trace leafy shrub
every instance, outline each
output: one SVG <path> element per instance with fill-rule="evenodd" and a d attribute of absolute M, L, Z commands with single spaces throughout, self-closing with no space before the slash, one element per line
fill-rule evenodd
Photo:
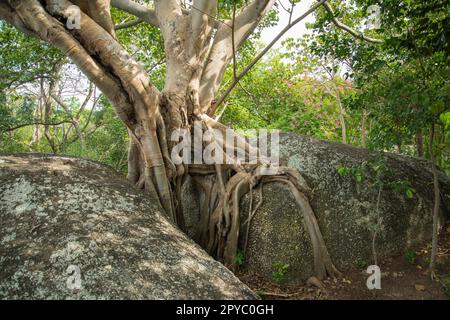
<path fill-rule="evenodd" d="M 279 262 L 273 264 L 273 268 L 272 277 L 273 281 L 277 283 L 281 283 L 284 279 L 286 274 L 287 273 L 289 268 L 289 264 L 286 264 Z"/>
<path fill-rule="evenodd" d="M 446 295 L 450 297 L 450 277 L 447 277 L 443 279 L 444 292 Z"/>
<path fill-rule="evenodd" d="M 245 260 L 245 256 L 243 252 L 244 251 L 238 250 L 234 258 L 234 264 L 238 266 L 244 265 L 243 264 Z"/>
<path fill-rule="evenodd" d="M 413 250 L 412 249 L 408 249 L 405 253 L 405 258 L 408 263 L 413 264 L 414 264 L 417 257 L 417 253 Z"/>

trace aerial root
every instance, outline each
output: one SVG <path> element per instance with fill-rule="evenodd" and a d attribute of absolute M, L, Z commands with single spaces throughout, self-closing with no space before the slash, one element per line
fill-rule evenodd
<path fill-rule="evenodd" d="M 241 235 L 244 239 L 243 252 L 247 249 L 251 222 L 262 203 L 262 185 L 269 182 L 279 182 L 288 186 L 302 212 L 304 224 L 310 236 L 313 249 L 315 277 L 320 280 L 328 276 L 337 277 L 342 275 L 333 264 L 320 231 L 314 212 L 309 203 L 314 194 L 298 171 L 284 167 L 277 167 L 276 175 L 264 175 L 265 165 L 254 166 L 252 171 L 241 171 L 236 173 L 225 182 L 226 176 L 220 167 L 216 167 L 216 178 L 205 183 L 204 177 L 196 180 L 205 194 L 201 207 L 200 227 L 207 225 L 207 234 L 201 231 L 197 238 L 201 244 L 207 243 L 205 247 L 209 253 L 221 261 L 231 269 L 235 269 L 235 259 L 238 249 L 241 229 L 241 225 L 245 226 L 245 234 Z M 240 222 L 240 199 L 247 193 L 252 193 L 255 188 L 259 194 L 259 201 L 253 209 L 253 195 L 250 195 L 250 202 L 247 220 Z M 216 197 L 212 196 L 215 192 Z"/>

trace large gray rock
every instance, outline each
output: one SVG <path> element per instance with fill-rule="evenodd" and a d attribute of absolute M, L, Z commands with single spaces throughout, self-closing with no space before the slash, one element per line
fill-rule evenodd
<path fill-rule="evenodd" d="M 136 190 L 121 176 L 111 169 L 102 165 L 78 159 L 36 155 L 0 156 L 0 298 L 5 299 L 211 299 L 246 299 L 257 297 L 227 269 L 212 259 L 200 248 L 164 218 L 156 201 Z M 78 267 L 80 272 L 81 289 L 76 279 Z"/>
<path fill-rule="evenodd" d="M 376 212 L 376 202 L 378 189 L 366 183 L 357 184 L 353 176 L 343 176 L 337 173 L 338 166 L 353 167 L 371 158 L 367 150 L 337 143 L 328 142 L 291 134 L 281 134 L 280 142 L 282 163 L 300 171 L 314 191 L 314 198 L 311 204 L 315 212 L 330 254 L 337 267 L 343 271 L 353 267 L 362 267 L 373 264 L 371 245 L 372 237 L 369 228 L 368 217 Z M 291 283 L 302 282 L 313 274 L 313 263 L 312 248 L 308 234 L 304 228 L 302 215 L 292 195 L 287 187 L 281 184 L 266 184 L 263 189 L 263 203 L 252 221 L 249 237 L 245 268 L 270 279 L 272 272 L 276 270 L 274 264 L 290 265 L 284 280 Z M 388 188 L 382 191 L 378 215 L 382 218 L 382 230 L 377 234 L 376 249 L 382 263 L 384 257 L 404 253 L 406 249 L 422 243 L 430 238 L 431 230 L 433 199 L 433 189 L 432 176 L 429 163 L 418 158 L 387 154 L 389 168 L 392 173 L 389 181 L 408 181 L 416 191 L 412 199 L 408 199 L 405 194 Z M 448 215 L 450 200 L 450 179 L 441 172 L 439 176 L 442 191 L 443 214 Z M 241 203 L 242 221 L 245 221 L 250 197 L 244 196 Z M 187 198 L 195 197 L 196 193 L 188 192 L 191 187 L 185 187 Z M 191 221 L 195 219 L 196 211 L 191 208 L 189 213 Z M 253 199 L 257 196 L 255 191 Z"/>

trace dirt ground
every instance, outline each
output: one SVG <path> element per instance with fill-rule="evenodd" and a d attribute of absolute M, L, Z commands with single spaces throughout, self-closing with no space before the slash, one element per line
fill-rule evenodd
<path fill-rule="evenodd" d="M 428 270 L 431 243 L 415 250 L 408 250 L 405 254 L 388 259 L 384 259 L 379 262 L 381 273 L 381 290 L 369 290 L 366 285 L 367 279 L 370 275 L 364 270 L 351 270 L 344 273 L 341 279 L 324 279 L 322 289 L 305 285 L 278 285 L 272 282 L 261 278 L 242 270 L 237 273 L 238 277 L 264 299 L 270 300 L 277 299 L 319 300 L 323 299 L 336 300 L 390 300 L 394 299 L 411 300 L 450 300 L 450 224 L 444 228 L 439 241 L 439 247 L 437 259 L 437 272 L 440 280 L 431 280 Z"/>

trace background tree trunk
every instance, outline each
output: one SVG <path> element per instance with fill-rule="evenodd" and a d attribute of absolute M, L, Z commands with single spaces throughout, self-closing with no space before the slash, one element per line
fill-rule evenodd
<path fill-rule="evenodd" d="M 366 126 L 367 118 L 367 114 L 366 110 L 363 110 L 362 115 L 361 132 L 361 143 L 362 147 L 366 148 L 367 146 L 367 141 L 366 143 L 367 135 L 367 130 Z"/>
<path fill-rule="evenodd" d="M 424 148 L 423 135 L 421 131 L 422 130 L 418 130 L 415 136 L 416 147 L 416 151 L 417 157 L 418 157 L 422 158 L 424 155 Z"/>
<path fill-rule="evenodd" d="M 438 177 L 433 148 L 434 137 L 435 133 L 435 117 L 433 114 L 432 124 L 430 129 L 429 148 L 430 159 L 432 168 L 433 178 L 434 196 L 433 219 L 432 242 L 432 247 L 430 259 L 430 269 L 432 278 L 436 277 L 435 276 L 435 268 L 437 249 L 438 244 L 439 226 L 439 218 L 440 194 L 440 190 Z"/>

